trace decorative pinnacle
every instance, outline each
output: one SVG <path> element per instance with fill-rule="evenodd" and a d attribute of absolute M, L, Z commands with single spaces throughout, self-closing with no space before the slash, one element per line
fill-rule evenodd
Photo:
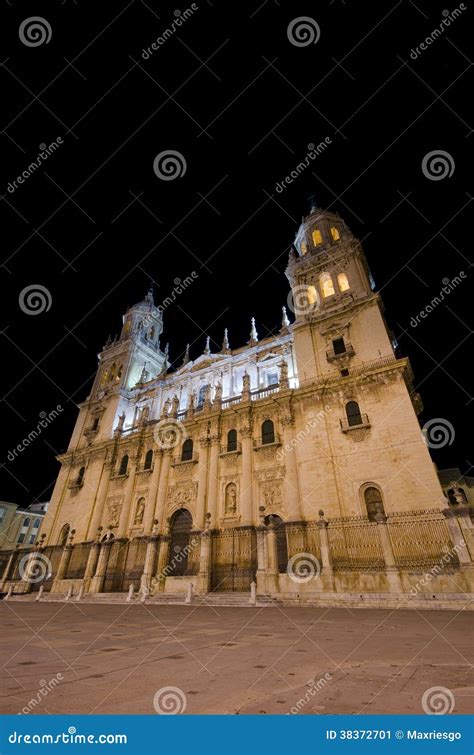
<path fill-rule="evenodd" d="M 255 319 L 253 316 L 251 319 L 251 324 L 250 341 L 255 343 L 258 342 L 258 336 L 255 323 Z"/>
<path fill-rule="evenodd" d="M 153 285 L 151 284 L 149 288 L 144 301 L 154 306 L 154 302 Z"/>
<path fill-rule="evenodd" d="M 187 364 L 190 360 L 190 346 L 189 342 L 186 346 L 186 348 L 182 364 L 183 366 Z"/>
<path fill-rule="evenodd" d="M 282 329 L 284 328 L 288 328 L 290 324 L 290 322 L 287 315 L 287 311 L 285 306 L 283 306 L 282 309 Z"/>
<path fill-rule="evenodd" d="M 225 328 L 224 333 L 222 348 L 222 351 L 225 352 L 230 350 L 230 346 L 228 336 L 228 330 L 229 329 Z"/>
<path fill-rule="evenodd" d="M 210 338 L 211 337 L 207 336 L 205 350 L 204 348 L 204 353 L 205 355 L 209 355 L 210 353 Z"/>

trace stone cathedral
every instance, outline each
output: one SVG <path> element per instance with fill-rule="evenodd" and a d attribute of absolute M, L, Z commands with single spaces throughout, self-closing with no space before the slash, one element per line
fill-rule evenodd
<path fill-rule="evenodd" d="M 313 207 L 298 230 L 286 270 L 289 285 L 288 314 L 284 307 L 279 333 L 260 339 L 252 319 L 248 344 L 232 349 L 226 330 L 220 352 L 212 353 L 208 339 L 203 354 L 191 360 L 188 347 L 181 367 L 171 371 L 167 350 L 162 350 L 163 307 L 155 307 L 152 291 L 124 314 L 120 336 L 108 340 L 98 358 L 98 370 L 90 395 L 82 404 L 67 452 L 58 458 L 61 467 L 36 553 L 41 552 L 52 565 L 42 584 L 46 591 L 92 593 L 125 592 L 132 586 L 148 599 L 163 593 L 183 593 L 191 582 L 196 593 L 247 591 L 255 581 L 257 594 L 302 600 L 317 593 L 462 594 L 472 585 L 473 524 L 470 516 L 450 505 L 444 496 L 417 418 L 422 403 L 413 388 L 409 361 L 396 355 L 362 247 L 339 215 Z M 16 580 L 12 556 L 4 571 L 3 589 Z"/>

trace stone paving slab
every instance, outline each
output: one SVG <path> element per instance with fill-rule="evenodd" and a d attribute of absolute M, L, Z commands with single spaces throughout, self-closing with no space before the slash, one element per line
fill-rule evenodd
<path fill-rule="evenodd" d="M 2 683 L 0 713 L 17 713 L 27 706 L 29 713 L 110 714 L 131 713 L 154 714 L 153 695 L 163 687 L 176 687 L 184 693 L 187 713 L 228 714 L 269 714 L 295 712 L 301 715 L 328 713 L 422 713 L 422 693 L 434 686 L 446 687 L 454 697 L 454 713 L 471 713 L 474 706 L 473 648 L 471 614 L 465 612 L 326 608 L 271 607 L 247 609 L 221 607 L 30 603 L 13 601 L 0 604 Z"/>

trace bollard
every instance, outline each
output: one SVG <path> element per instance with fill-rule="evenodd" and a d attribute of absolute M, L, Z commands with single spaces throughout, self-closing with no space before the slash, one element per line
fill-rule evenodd
<path fill-rule="evenodd" d="M 84 592 L 84 585 L 81 585 L 79 592 L 76 598 L 76 601 L 80 601 L 82 599 Z"/>
<path fill-rule="evenodd" d="M 44 587 L 42 584 L 39 589 L 38 593 L 35 599 L 35 603 L 36 602 L 40 601 L 43 594 L 44 588 Z"/>
<path fill-rule="evenodd" d="M 132 601 L 134 593 L 134 587 L 133 583 L 131 584 L 130 584 L 128 592 L 127 601 L 128 603 Z"/>
<path fill-rule="evenodd" d="M 8 600 L 12 595 L 13 589 L 13 585 L 10 585 L 6 596 L 5 596 L 4 600 Z"/>
<path fill-rule="evenodd" d="M 191 603 L 192 602 L 193 592 L 193 585 L 190 581 L 187 586 L 187 590 L 185 602 L 187 603 Z"/>
<path fill-rule="evenodd" d="M 250 604 L 255 606 L 256 604 L 256 596 L 257 598 L 256 591 L 256 585 L 255 581 L 252 581 L 251 586 L 251 592 L 250 596 L 249 601 Z"/>
<path fill-rule="evenodd" d="M 65 601 L 69 601 L 72 596 L 73 592 L 73 587 L 72 584 L 69 588 L 67 593 L 65 597 Z"/>

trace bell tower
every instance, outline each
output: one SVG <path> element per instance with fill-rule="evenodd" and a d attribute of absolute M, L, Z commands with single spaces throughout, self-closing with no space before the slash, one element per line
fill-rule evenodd
<path fill-rule="evenodd" d="M 346 377 L 353 367 L 387 357 L 394 358 L 394 352 L 384 318 L 380 296 L 373 289 L 374 285 L 361 245 L 338 214 L 322 210 L 313 204 L 308 216 L 302 219 L 290 256 L 286 272 L 292 290 L 287 301 L 296 318 L 292 327 L 300 384 L 322 378 L 337 369 Z"/>

